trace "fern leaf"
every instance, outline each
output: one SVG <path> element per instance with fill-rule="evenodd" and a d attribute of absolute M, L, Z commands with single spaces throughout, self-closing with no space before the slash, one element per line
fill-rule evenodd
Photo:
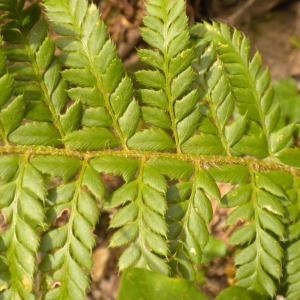
<path fill-rule="evenodd" d="M 194 26 L 192 32 L 205 40 L 206 44 L 201 39 L 198 46 L 200 55 L 198 67 L 201 81 L 206 83 L 207 93 L 207 98 L 210 108 L 213 122 L 220 137 L 224 148 L 227 149 L 227 154 L 233 153 L 238 154 L 247 154 L 262 157 L 275 154 L 292 144 L 292 136 L 295 128 L 292 124 L 287 127 L 283 127 L 283 124 L 278 124 L 280 113 L 278 106 L 274 100 L 274 93 L 271 85 L 271 81 L 269 72 L 263 68 L 260 55 L 257 53 L 250 59 L 250 44 L 247 38 L 238 31 L 230 29 L 227 25 L 215 23 L 211 25 L 207 23 Z M 237 106 L 239 113 L 251 123 L 246 127 L 245 120 L 243 124 L 239 126 L 236 124 L 235 132 L 242 127 L 243 131 L 247 134 L 235 134 L 238 138 L 233 139 L 228 133 L 228 129 L 224 129 L 224 125 L 233 118 L 233 123 L 229 125 L 234 127 L 234 123 L 242 120 L 234 112 L 234 106 Z M 255 149 L 260 148 L 259 152 Z"/>
<path fill-rule="evenodd" d="M 40 267 L 44 275 L 45 299 L 84 299 L 89 283 L 88 275 L 92 266 L 91 253 L 94 243 L 93 231 L 99 216 L 99 206 L 102 200 L 104 192 L 103 185 L 97 172 L 84 160 L 81 164 L 78 160 L 63 158 L 60 159 L 60 164 L 59 168 L 55 164 L 51 164 L 53 157 L 37 157 L 33 159 L 33 164 L 40 169 L 41 172 L 54 176 L 64 177 L 65 181 L 56 183 L 56 186 L 50 190 L 48 198 L 50 203 L 48 214 L 48 221 L 51 225 L 49 229 L 43 237 L 41 245 L 41 250 L 45 255 Z M 63 176 L 59 173 L 59 169 L 70 169 L 70 173 Z"/>
<path fill-rule="evenodd" d="M 49 38 L 48 33 L 47 25 L 41 16 L 40 10 L 37 4 L 32 4 L 23 14 L 20 2 L 18 5 L 20 11 L 15 11 L 15 7 L 10 13 L 10 17 L 14 20 L 21 16 L 26 20 L 30 20 L 29 24 L 12 21 L 3 25 L 2 30 L 4 38 L 4 47 L 8 60 L 8 67 L 9 73 L 15 78 L 15 86 L 14 93 L 17 95 L 23 95 L 23 109 L 14 105 L 7 107 L 6 115 L 14 112 L 20 121 L 25 120 L 26 124 L 21 125 L 16 123 L 10 130 L 20 125 L 16 133 L 12 132 L 12 136 L 7 139 L 14 144 L 29 144 L 22 136 L 33 130 L 39 126 L 44 129 L 39 132 L 35 130 L 35 138 L 30 141 L 30 144 L 53 145 L 57 145 L 61 144 L 60 139 L 66 134 L 60 117 L 67 102 L 66 94 L 64 90 L 66 86 L 61 77 L 60 72 L 60 67 L 57 61 L 54 57 L 55 46 L 53 41 Z M 19 36 L 17 40 L 10 40 L 11 31 L 18 32 Z"/>
<path fill-rule="evenodd" d="M 47 15 L 52 23 L 54 31 L 58 34 L 57 45 L 63 52 L 61 59 L 64 66 L 63 77 L 67 80 L 71 87 L 68 91 L 69 96 L 73 102 L 73 107 L 80 101 L 84 113 L 101 111 L 97 123 L 90 124 L 81 122 L 73 131 L 65 136 L 64 141 L 68 147 L 83 150 L 95 150 L 105 148 L 113 148 L 120 145 L 127 150 L 127 140 L 134 134 L 140 118 L 140 110 L 136 101 L 133 97 L 133 90 L 131 81 L 125 73 L 122 63 L 117 56 L 115 47 L 107 34 L 106 26 L 99 17 L 98 10 L 95 5 L 89 5 L 87 0 L 74 1 L 70 0 L 59 1 L 53 0 L 44 0 Z M 97 137 L 104 142 L 98 143 L 94 142 Z M 70 116 L 71 120 L 75 119 Z M 95 133 L 90 136 L 91 132 Z"/>
<path fill-rule="evenodd" d="M 300 200 L 300 183 L 299 178 L 295 178 L 293 183 L 293 187 L 291 195 L 293 199 L 293 203 L 290 207 L 290 213 L 292 217 L 292 223 L 290 224 L 288 229 L 289 233 L 289 245 L 287 249 L 287 263 L 286 267 L 287 279 L 287 296 L 286 294 L 288 300 L 292 300 L 297 299 L 300 292 L 299 280 L 298 279 L 300 275 L 299 263 L 300 257 L 299 249 L 300 243 L 300 236 L 299 232 L 300 224 L 299 202 Z"/>
<path fill-rule="evenodd" d="M 178 160 L 169 158 L 155 158 L 150 161 L 150 164 L 162 174 L 168 178 L 172 180 L 187 180 L 193 175 L 194 169 L 192 164 L 188 162 Z"/>
<path fill-rule="evenodd" d="M 167 226 L 164 217 L 166 210 L 166 193 L 167 185 L 164 177 L 151 166 L 148 163 L 140 162 L 139 171 L 137 175 L 130 181 L 124 184 L 121 188 L 114 192 L 110 201 L 110 207 L 122 206 L 119 211 L 115 214 L 110 224 L 110 228 L 119 228 L 114 234 L 111 240 L 110 247 L 117 247 L 127 245 L 127 248 L 120 257 L 119 266 L 121 270 L 131 267 L 141 267 L 156 271 L 165 274 L 169 273 L 168 266 L 164 258 L 168 255 L 168 248 L 166 239 L 167 233 Z M 128 161 L 129 165 L 132 162 Z"/>
<path fill-rule="evenodd" d="M 235 185 L 240 184 L 240 185 L 248 183 L 250 179 L 250 175 L 247 166 L 241 165 L 225 164 L 220 166 L 210 167 L 208 171 L 213 178 L 214 178 L 216 182 L 230 183 Z"/>
<path fill-rule="evenodd" d="M 246 185 L 239 185 L 232 190 L 222 199 L 222 203 L 227 207 L 237 207 L 230 215 L 228 219 L 228 224 L 233 225 L 239 221 L 243 221 L 243 226 L 236 231 L 231 237 L 231 243 L 240 247 L 242 249 L 236 254 L 235 262 L 238 267 L 237 276 L 238 284 L 242 286 L 260 293 L 273 297 L 276 293 L 276 288 L 282 276 L 283 250 L 279 241 L 286 241 L 286 234 L 284 224 L 286 213 L 285 204 L 287 197 L 280 184 L 280 179 L 277 182 L 272 173 L 264 173 L 262 174 L 250 171 L 251 181 Z M 280 173 L 275 175 L 281 179 L 286 177 L 287 175 Z"/>
<path fill-rule="evenodd" d="M 25 104 L 22 96 L 13 97 L 14 89 L 14 80 L 12 76 L 8 72 L 6 66 L 7 61 L 5 53 L 0 49 L 0 71 L 1 69 L 0 78 L 0 87 L 1 91 L 0 102 L 0 111 L 1 133 L 1 138 L 5 144 L 9 144 L 8 138 L 9 134 L 17 128 L 20 124 L 23 118 L 25 111 Z M 0 44 L 3 42 L 0 40 Z"/>
<path fill-rule="evenodd" d="M 287 165 L 293 166 L 297 168 L 300 168 L 300 149 L 298 148 L 286 148 L 288 149 L 284 149 L 281 151 L 276 155 L 280 160 L 282 162 Z"/>
<path fill-rule="evenodd" d="M 224 154 L 231 155 L 233 152 L 232 148 L 243 136 L 246 130 L 247 120 L 245 116 L 240 116 L 237 111 L 236 106 L 237 100 L 235 96 L 232 92 L 231 82 L 224 76 L 226 70 L 216 54 L 214 45 L 209 43 L 204 39 L 197 40 L 200 54 L 198 60 L 200 61 L 196 64 L 199 74 L 198 82 L 207 90 L 205 97 L 207 108 L 203 113 L 199 128 L 199 134 L 195 135 L 186 145 L 187 149 L 196 154 L 206 154 L 201 145 L 209 140 L 214 140 L 213 153 L 218 154 Z"/>
<path fill-rule="evenodd" d="M 110 173 L 116 176 L 122 176 L 126 182 L 128 182 L 132 181 L 136 174 L 138 169 L 138 161 L 134 159 L 116 157 L 108 156 L 102 156 L 101 158 L 97 158 L 92 160 L 91 163 L 94 168 L 100 173 L 104 173 L 105 172 Z"/>
<path fill-rule="evenodd" d="M 0 160 L 1 168 L 7 168 L 8 172 L 2 173 L 1 179 L 2 181 L 1 188 L 2 192 L 1 209 L 1 214 L 5 222 L 1 236 L 1 264 L 2 262 L 1 275 L 7 280 L 2 285 L 2 291 L 4 291 L 5 299 L 34 299 L 34 293 L 35 277 L 37 261 L 37 253 L 39 246 L 40 235 L 44 226 L 44 214 L 43 205 L 46 195 L 46 189 L 43 178 L 40 172 L 29 163 L 26 157 L 6 156 L 2 156 Z"/>
<path fill-rule="evenodd" d="M 183 0 L 177 1 L 175 6 L 173 0 L 163 1 L 157 1 L 149 0 L 146 6 L 147 14 L 144 18 L 144 28 L 140 31 L 143 38 L 152 49 L 147 49 L 139 50 L 139 55 L 141 60 L 152 69 L 138 71 L 135 75 L 137 81 L 141 87 L 138 93 L 142 106 L 142 116 L 146 126 L 151 128 L 137 133 L 128 141 L 131 148 L 143 150 L 157 150 L 164 151 L 177 150 L 177 152 L 182 152 L 182 146 L 185 141 L 190 138 L 196 129 L 200 117 L 199 108 L 197 104 L 199 97 L 198 91 L 193 89 L 193 83 L 195 80 L 195 73 L 191 66 L 194 56 L 194 51 L 190 44 L 190 39 L 187 18 L 185 12 L 185 4 Z"/>
<path fill-rule="evenodd" d="M 209 234 L 208 227 L 212 217 L 212 209 L 209 197 L 213 196 L 220 197 L 218 188 L 215 182 L 212 178 L 206 171 L 198 169 L 192 178 L 194 183 L 187 182 L 178 184 L 171 187 L 168 193 L 168 210 L 167 217 L 170 228 L 169 233 L 169 237 L 171 244 L 171 250 L 172 260 L 171 265 L 175 274 L 178 273 L 191 280 L 195 280 L 197 266 L 201 264 L 203 251 L 208 241 Z"/>
<path fill-rule="evenodd" d="M 297 82 L 291 78 L 287 78 L 289 79 L 284 79 L 275 83 L 274 88 L 275 95 L 275 99 L 280 107 L 281 111 L 281 117 L 285 123 L 298 123 L 299 125 L 300 119 L 300 97 L 297 86 Z M 298 135 L 299 138 L 299 132 Z"/>

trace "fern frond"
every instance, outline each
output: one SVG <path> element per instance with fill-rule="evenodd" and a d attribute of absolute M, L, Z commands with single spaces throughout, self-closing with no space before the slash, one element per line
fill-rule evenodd
<path fill-rule="evenodd" d="M 60 67 L 54 56 L 55 47 L 53 41 L 49 38 L 47 25 L 41 16 L 40 10 L 37 4 L 32 4 L 28 9 L 11 15 L 11 17 L 17 18 L 20 13 L 25 20 L 31 20 L 27 25 L 25 21 L 20 23 L 10 22 L 2 27 L 2 31 L 4 38 L 4 47 L 8 60 L 8 67 L 9 73 L 15 78 L 15 95 L 22 95 L 25 103 L 25 110 L 21 116 L 21 108 L 15 108 L 15 112 L 25 121 L 20 126 L 10 133 L 8 140 L 14 144 L 31 144 L 57 146 L 61 144 L 60 140 L 65 134 L 66 129 L 61 116 L 67 102 L 66 94 L 64 90 L 66 86 L 61 77 L 60 72 Z M 19 36 L 14 40 L 9 39 L 11 31 L 17 32 Z"/>
<path fill-rule="evenodd" d="M 171 264 L 174 274 L 180 274 L 184 277 L 190 280 L 195 280 L 197 267 L 201 264 L 203 251 L 208 241 L 209 235 L 208 226 L 212 218 L 212 209 L 210 199 L 213 198 L 219 199 L 220 195 L 219 190 L 215 182 L 207 172 L 197 167 L 193 176 L 189 179 L 193 182 L 188 181 L 179 183 L 170 187 L 168 191 L 168 207 L 167 218 L 169 225 L 169 237 L 171 244 Z"/>
<path fill-rule="evenodd" d="M 69 97 L 73 100 L 73 104 L 66 114 L 66 118 L 73 120 L 73 114 L 78 115 L 78 125 L 65 135 L 64 142 L 67 147 L 83 150 L 94 150 L 122 145 L 123 149 L 127 149 L 127 140 L 134 134 L 140 118 L 140 110 L 137 102 L 133 97 L 132 82 L 124 70 L 122 63 L 117 55 L 115 47 L 107 34 L 106 27 L 100 17 L 96 5 L 88 5 L 88 0 L 44 0 L 47 15 L 52 23 L 53 29 L 59 36 L 56 40 L 56 44 L 64 53 L 60 56 L 64 66 L 63 76 L 71 86 L 68 92 Z"/>
<path fill-rule="evenodd" d="M 280 184 L 280 180 L 290 176 L 283 173 L 261 173 L 253 172 L 250 166 L 247 183 L 240 184 L 231 190 L 222 200 L 224 207 L 236 207 L 230 215 L 228 219 L 228 225 L 234 225 L 239 221 L 243 221 L 243 226 L 238 229 L 231 237 L 231 244 L 237 245 L 241 248 L 238 252 L 235 258 L 235 262 L 238 268 L 237 273 L 238 284 L 242 286 L 263 294 L 273 297 L 276 293 L 276 288 L 282 277 L 283 251 L 281 242 L 286 241 L 287 237 L 284 224 L 286 216 L 286 208 L 287 196 Z"/>
<path fill-rule="evenodd" d="M 134 159 L 120 159 L 112 157 L 105 157 L 92 160 L 92 164 L 97 171 L 102 173 L 109 172 L 123 177 L 125 182 L 120 188 L 113 193 L 107 205 L 108 208 L 120 207 L 119 211 L 114 215 L 110 223 L 110 228 L 118 229 L 111 238 L 110 247 L 118 247 L 126 245 L 127 248 L 120 257 L 119 266 L 121 270 L 130 267 L 141 267 L 156 271 L 165 274 L 169 273 L 168 267 L 164 258 L 168 255 L 167 236 L 167 225 L 164 217 L 166 210 L 166 195 L 167 185 L 164 177 L 151 166 L 150 162 L 133 160 Z"/>
<path fill-rule="evenodd" d="M 1 139 L 5 145 L 9 145 L 8 137 L 11 132 L 19 126 L 23 118 L 25 111 L 25 105 L 23 97 L 22 95 L 15 97 L 13 96 L 14 92 L 15 84 L 13 77 L 8 72 L 6 66 L 7 61 L 5 53 L 0 48 L 0 88 L 1 92 L 0 101 L 0 123 Z M 2 44 L 2 40 L 0 40 L 0 44 Z"/>
<path fill-rule="evenodd" d="M 40 268 L 44 274 L 44 279 L 45 299 L 84 299 L 89 283 L 89 275 L 92 265 L 91 255 L 94 244 L 93 230 L 98 220 L 99 214 L 99 209 L 104 193 L 104 187 L 97 172 L 85 161 L 80 161 L 72 158 L 56 157 L 38 157 L 32 158 L 32 164 L 42 172 L 49 175 L 53 178 L 61 178 L 65 181 L 60 182 L 54 187 L 50 189 L 48 198 L 49 204 L 48 217 L 49 229 L 43 237 L 41 245 L 41 250 L 44 255 Z M 62 176 L 60 169 L 69 170 L 69 173 Z"/>
<path fill-rule="evenodd" d="M 113 233 L 110 246 L 125 248 L 119 262 L 120 269 L 139 267 L 169 275 L 180 276 L 194 280 L 209 238 L 209 224 L 212 218 L 211 200 L 217 199 L 230 210 L 228 225 L 238 227 L 231 237 L 231 242 L 237 249 L 236 261 L 238 285 L 273 298 L 278 288 L 285 292 L 289 300 L 297 299 L 299 292 L 299 241 L 300 217 L 299 202 L 300 150 L 295 129 L 300 126 L 283 118 L 274 99 L 269 72 L 263 68 L 259 54 L 250 55 L 250 42 L 238 31 L 223 24 L 199 24 L 190 31 L 183 0 L 147 0 L 142 35 L 149 48 L 137 51 L 146 68 L 135 73 L 138 89 L 134 88 L 131 78 L 126 73 L 96 7 L 87 0 L 41 0 L 28 4 L 21 0 L 0 0 L 0 193 L 0 298 L 16 300 L 47 299 L 85 299 L 92 262 L 93 234 L 101 209 L 114 213 L 109 225 Z M 122 185 L 113 188 L 104 186 L 107 174 L 121 178 Z M 232 189 L 220 200 L 219 183 L 230 183 Z"/>
<path fill-rule="evenodd" d="M 212 145 L 209 153 L 220 155 L 230 155 L 234 154 L 233 148 L 240 140 L 244 136 L 246 131 L 247 121 L 246 115 L 240 115 L 237 110 L 237 99 L 232 90 L 231 83 L 225 75 L 227 71 L 215 50 L 215 45 L 208 42 L 205 38 L 197 39 L 198 57 L 198 61 L 195 65 L 199 72 L 198 82 L 202 89 L 206 89 L 205 102 L 202 111 L 203 116 L 199 128 L 199 134 L 195 135 L 187 144 L 188 149 L 192 152 L 198 154 L 208 154 L 206 149 L 202 145 L 208 143 Z M 198 34 L 202 33 L 202 28 L 198 29 Z"/>
<path fill-rule="evenodd" d="M 250 155 L 261 157 L 271 156 L 292 145 L 292 137 L 296 127 L 292 124 L 285 126 L 279 123 L 280 113 L 278 105 L 274 102 L 274 94 L 271 82 L 269 71 L 263 68 L 261 58 L 258 52 L 250 59 L 250 44 L 247 38 L 237 30 L 231 30 L 227 25 L 216 23 L 211 24 L 205 23 L 195 26 L 191 32 L 202 38 L 198 46 L 200 58 L 198 66 L 201 83 L 205 82 L 207 90 L 207 100 L 209 104 L 214 125 L 221 138 L 222 143 L 227 153 L 233 153 L 237 155 Z M 233 112 L 235 106 L 237 107 L 244 120 Z M 246 129 L 245 118 L 250 122 Z M 228 128 L 223 128 L 230 119 Z"/>
<path fill-rule="evenodd" d="M 290 224 L 288 229 L 289 233 L 289 241 L 290 243 L 287 249 L 287 263 L 286 267 L 287 279 L 287 300 L 295 300 L 299 297 L 300 291 L 299 279 L 300 273 L 299 263 L 300 259 L 300 251 L 299 253 L 300 245 L 300 191 L 300 179 L 295 177 L 293 187 L 291 191 L 292 204 L 289 208 L 289 212 L 292 217 L 292 223 Z"/>
<path fill-rule="evenodd" d="M 147 14 L 144 18 L 144 28 L 140 31 L 143 38 L 152 49 L 147 49 L 139 50 L 140 59 L 152 69 L 143 70 L 136 72 L 135 76 L 137 81 L 141 86 L 138 95 L 140 99 L 142 114 L 146 129 L 135 134 L 129 141 L 130 147 L 142 150 L 152 150 L 171 151 L 176 149 L 178 153 L 182 152 L 182 146 L 186 140 L 190 138 L 195 130 L 199 121 L 200 116 L 199 107 L 197 103 L 200 97 L 196 89 L 193 88 L 193 83 L 196 75 L 191 65 L 191 63 L 195 56 L 193 47 L 190 43 L 190 38 L 187 19 L 185 11 L 185 2 L 182 0 L 174 2 L 173 0 L 163 1 L 159 1 L 149 0 L 146 5 Z"/>
<path fill-rule="evenodd" d="M 0 168 L 6 171 L 1 173 L 1 189 L 2 193 L 1 202 L 1 215 L 4 221 L 1 234 L 1 279 L 5 278 L 7 282 L 1 284 L 1 291 L 4 291 L 4 295 L 5 299 L 34 299 L 35 274 L 37 269 L 37 252 L 39 247 L 40 235 L 44 226 L 44 212 L 43 207 L 46 196 L 46 187 L 41 173 L 30 164 L 27 157 L 7 156 L 2 156 L 0 160 Z"/>

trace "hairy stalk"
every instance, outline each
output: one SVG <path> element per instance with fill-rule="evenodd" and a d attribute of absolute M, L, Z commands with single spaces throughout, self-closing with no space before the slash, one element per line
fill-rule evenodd
<path fill-rule="evenodd" d="M 256 171 L 267 171 L 276 170 L 290 173 L 295 176 L 300 176 L 300 171 L 298 168 L 290 167 L 279 162 L 271 162 L 267 160 L 261 160 L 253 158 L 213 156 L 200 156 L 185 154 L 179 154 L 155 152 L 138 151 L 132 150 L 128 151 L 116 150 L 106 150 L 98 151 L 80 152 L 75 150 L 54 148 L 40 146 L 35 148 L 24 146 L 5 146 L 0 148 L 0 152 L 2 155 L 7 154 L 12 154 L 23 155 L 28 153 L 33 156 L 38 155 L 43 155 L 72 157 L 82 159 L 82 160 L 86 158 L 91 159 L 103 156 L 109 156 L 139 158 L 143 158 L 147 160 L 155 158 L 169 158 L 189 162 L 194 162 L 204 168 L 221 165 L 239 165 L 246 166 L 250 163 Z"/>

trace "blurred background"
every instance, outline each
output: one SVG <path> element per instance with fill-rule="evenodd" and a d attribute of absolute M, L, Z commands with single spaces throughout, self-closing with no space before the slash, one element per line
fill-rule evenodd
<path fill-rule="evenodd" d="M 300 1 L 284 0 L 187 0 L 188 4 L 187 11 L 191 23 L 203 20 L 217 20 L 230 24 L 243 31 L 250 39 L 254 48 L 261 52 L 266 66 L 270 68 L 275 85 L 276 95 L 287 102 L 287 109 L 294 107 L 288 103 L 300 102 L 300 98 L 298 90 L 300 86 Z M 144 0 L 93 0 L 99 7 L 103 18 L 107 23 L 111 37 L 117 44 L 119 54 L 128 69 L 135 69 L 138 65 L 138 60 L 135 49 L 144 46 L 139 34 L 139 30 L 144 12 Z M 233 249 L 227 247 L 226 242 L 232 231 L 226 227 L 226 211 L 218 208 L 214 203 L 215 213 L 211 228 L 217 239 L 212 241 L 210 251 L 207 255 L 207 264 L 199 272 L 199 285 L 204 286 L 203 290 L 213 299 L 223 289 L 227 286 L 233 284 L 235 271 L 232 259 Z M 107 247 L 111 232 L 107 231 L 110 214 L 104 213 L 97 228 L 97 245 L 93 253 L 94 265 L 92 276 L 92 285 L 89 297 L 90 300 L 113 300 L 117 298 L 119 279 L 117 261 L 121 250 L 112 250 Z M 107 177 L 106 181 L 114 190 L 120 183 L 114 179 Z M 298 104 L 298 110 L 292 113 L 295 122 L 300 122 L 300 113 Z"/>
<path fill-rule="evenodd" d="M 204 20 L 218 20 L 230 24 L 243 31 L 251 39 L 255 46 L 262 54 L 266 63 L 270 68 L 274 79 L 281 79 L 289 76 L 300 77 L 300 1 L 286 0 L 187 0 L 188 4 L 187 12 L 192 23 Z M 135 52 L 135 48 L 141 46 L 141 39 L 139 33 L 139 27 L 141 24 L 144 11 L 144 1 L 140 0 L 93 0 L 99 6 L 103 17 L 108 24 L 111 36 L 118 46 L 120 55 L 125 61 L 127 66 L 132 66 L 138 61 Z"/>

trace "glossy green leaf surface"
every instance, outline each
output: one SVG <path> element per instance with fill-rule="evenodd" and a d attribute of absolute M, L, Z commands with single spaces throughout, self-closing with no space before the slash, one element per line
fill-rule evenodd
<path fill-rule="evenodd" d="M 181 279 L 169 278 L 156 273 L 145 270 L 139 269 L 129 269 L 125 271 L 122 277 L 121 285 L 118 300 L 134 300 L 138 299 L 145 300 L 153 300 L 158 298 L 164 300 L 178 299 L 187 300 L 206 300 L 207 298 L 203 295 L 189 282 L 185 280 Z"/>
<path fill-rule="evenodd" d="M 239 299 L 248 300 L 267 300 L 267 298 L 258 294 L 251 292 L 250 292 L 243 288 L 237 287 L 231 287 L 224 290 L 220 293 L 216 299 L 217 300 L 241 300 Z"/>

